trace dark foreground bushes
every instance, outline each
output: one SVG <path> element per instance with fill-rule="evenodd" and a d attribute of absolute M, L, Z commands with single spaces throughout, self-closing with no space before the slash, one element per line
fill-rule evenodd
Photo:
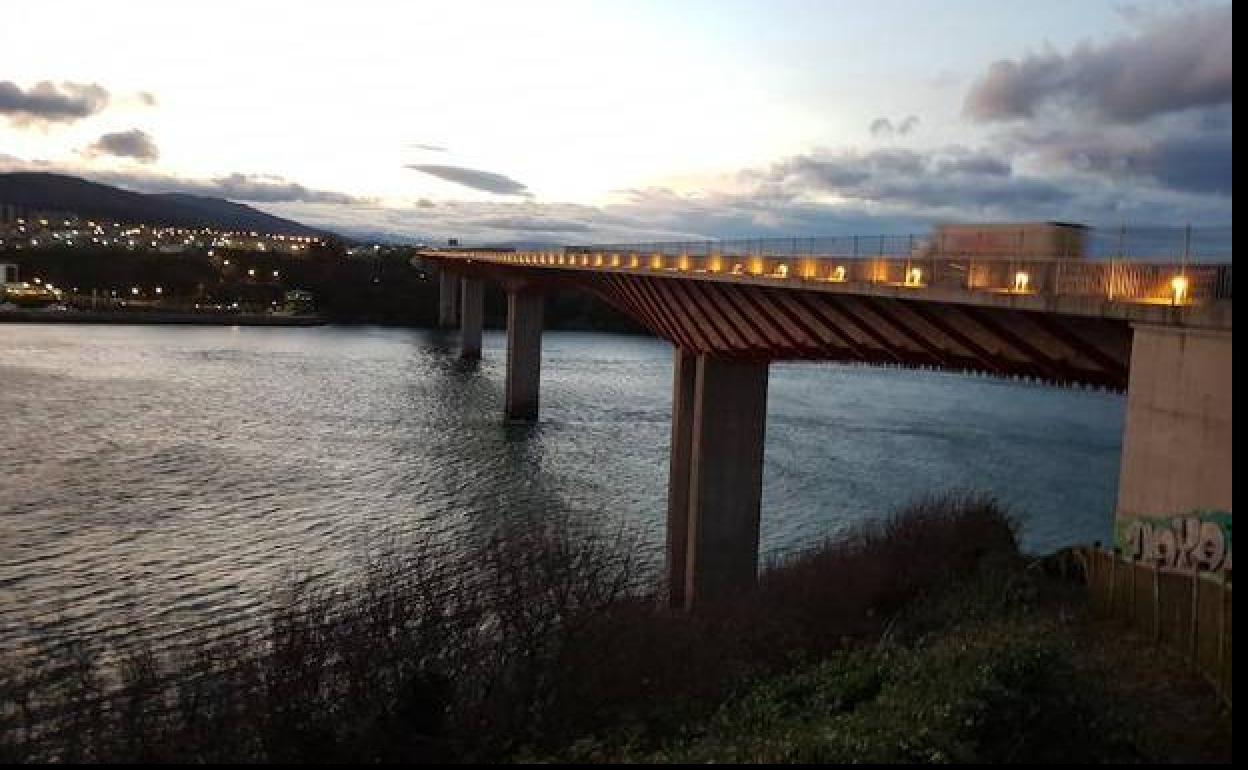
<path fill-rule="evenodd" d="M 0 761 L 482 761 L 520 758 L 779 761 L 928 760 L 996 761 L 1077 758 L 1127 758 L 1086 687 L 1073 681 L 1068 647 L 1027 623 L 1038 594 L 1018 552 L 1014 524 L 996 505 L 978 498 L 947 498 L 916 505 L 878 525 L 768 566 L 756 591 L 729 606 L 689 615 L 667 611 L 653 587 L 654 573 L 631 538 L 576 535 L 568 527 L 528 528 L 451 557 L 428 544 L 395 549 L 349 588 L 292 587 L 262 635 L 228 641 L 204 640 L 173 656 L 137 646 L 109 661 L 79 645 L 46 651 L 39 659 L 9 662 L 0 675 Z"/>

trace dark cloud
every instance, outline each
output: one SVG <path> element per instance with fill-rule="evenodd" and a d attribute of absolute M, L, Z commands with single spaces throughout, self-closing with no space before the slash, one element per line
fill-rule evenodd
<path fill-rule="evenodd" d="M 48 81 L 42 81 L 25 90 L 10 81 L 0 81 L 0 113 L 18 125 L 73 122 L 93 115 L 104 109 L 110 98 L 109 92 L 99 85 L 65 82 L 58 84 Z"/>
<path fill-rule="evenodd" d="M 1003 210 L 1012 205 L 1037 205 L 1058 203 L 1070 196 L 1060 187 L 1045 179 L 1015 177 L 1010 162 L 996 155 L 959 146 L 952 146 L 924 152 L 897 148 L 882 149 L 864 153 L 850 151 L 814 153 L 791 157 L 776 164 L 762 177 L 764 184 L 797 196 L 834 196 L 843 200 L 897 207 L 991 209 Z"/>
<path fill-rule="evenodd" d="M 259 203 L 270 202 L 297 202 L 347 204 L 362 202 L 360 198 L 339 192 L 312 189 L 278 176 L 234 173 L 229 175 L 208 180 L 181 180 L 182 191 L 227 198 L 233 200 Z"/>
<path fill-rule="evenodd" d="M 1232 97 L 1232 8 L 1228 5 L 1193 9 L 1175 16 L 1136 15 L 1137 33 L 1101 46 L 1084 42 L 1068 54 L 1051 51 L 993 63 L 971 89 L 964 105 L 965 114 L 978 121 L 1000 121 L 1035 117 L 1044 107 L 1060 107 L 1086 113 L 1106 122 L 1133 123 L 1155 116 L 1197 107 L 1230 104 Z"/>
<path fill-rule="evenodd" d="M 1202 195 L 1232 196 L 1233 164 L 1232 133 L 1228 127 L 1220 128 L 1214 121 L 1200 120 L 1207 128 L 1184 126 L 1177 128 L 1164 127 L 1148 132 L 1120 132 L 1112 133 L 1064 130 L 1020 133 L 1015 136 L 1019 153 L 1031 155 L 1046 166 L 1105 177 L 1120 185 L 1148 183 L 1178 192 Z"/>
<path fill-rule="evenodd" d="M 965 174 L 975 176 L 990 176 L 1007 177 L 1012 174 L 1012 165 L 1010 161 L 995 154 L 979 151 L 971 151 L 959 152 L 954 151 L 943 157 L 937 158 L 934 162 L 934 167 L 937 173 L 956 174 Z"/>
<path fill-rule="evenodd" d="M 919 117 L 910 114 L 895 125 L 888 118 L 880 117 L 873 120 L 869 126 L 870 133 L 877 138 L 891 137 L 895 135 L 905 136 L 914 131 L 919 124 Z"/>
<path fill-rule="evenodd" d="M 513 217 L 499 217 L 479 219 L 471 223 L 476 226 L 505 231 L 561 233 L 584 233 L 592 231 L 592 225 L 586 221 L 563 220 L 544 217 L 515 216 Z"/>
<path fill-rule="evenodd" d="M 159 158 L 159 149 L 150 135 L 139 129 L 133 129 L 128 131 L 104 134 L 87 148 L 87 154 L 95 156 L 104 155 L 134 159 L 144 163 L 153 162 Z"/>
<path fill-rule="evenodd" d="M 360 204 L 368 200 L 338 192 L 313 189 L 277 176 L 237 173 L 210 179 L 198 179 L 178 177 L 154 172 L 132 171 L 66 171 L 92 180 L 115 185 L 141 192 L 167 193 L 172 192 L 222 198 L 249 203 L 291 203 Z"/>
<path fill-rule="evenodd" d="M 474 189 L 500 195 L 529 195 L 527 186 L 502 174 L 456 166 L 428 164 L 410 164 L 405 167 L 451 182 Z"/>

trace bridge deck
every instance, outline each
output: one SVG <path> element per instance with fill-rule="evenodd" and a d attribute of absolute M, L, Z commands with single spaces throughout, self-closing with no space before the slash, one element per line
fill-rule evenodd
<path fill-rule="evenodd" d="M 512 268 L 512 277 L 520 278 L 523 270 L 534 277 L 577 283 L 575 276 L 590 274 L 644 276 L 956 304 L 1189 327 L 1227 329 L 1232 327 L 1231 265 L 1104 261 L 1075 258 L 1037 258 L 927 257 L 914 259 L 845 257 L 695 256 L 610 252 L 553 252 L 433 251 L 421 256 L 471 269 L 474 264 Z"/>

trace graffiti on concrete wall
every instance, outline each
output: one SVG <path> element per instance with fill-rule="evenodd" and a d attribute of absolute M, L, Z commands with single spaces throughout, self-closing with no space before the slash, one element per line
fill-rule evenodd
<path fill-rule="evenodd" d="M 1117 521 L 1117 545 L 1128 560 L 1150 563 L 1166 568 L 1189 571 L 1213 571 L 1232 568 L 1232 539 L 1231 516 L 1230 512 L 1199 512 L 1188 515 L 1160 518 L 1134 518 Z"/>

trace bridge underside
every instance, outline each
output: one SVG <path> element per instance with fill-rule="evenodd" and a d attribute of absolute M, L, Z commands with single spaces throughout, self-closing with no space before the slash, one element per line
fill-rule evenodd
<path fill-rule="evenodd" d="M 668 501 L 668 572 L 671 603 L 688 608 L 732 599 L 753 582 L 756 575 L 768 366 L 772 360 L 818 360 L 969 372 L 1127 390 L 1134 330 L 1127 320 L 895 296 L 871 295 L 700 279 L 690 276 L 637 275 L 619 272 L 553 271 L 467 260 L 447 260 L 442 266 L 466 280 L 489 278 L 502 284 L 508 295 L 508 345 L 506 414 L 509 419 L 534 420 L 537 415 L 542 295 L 554 289 L 575 288 L 591 292 L 675 346 L 672 449 Z M 465 340 L 479 339 L 480 314 L 464 315 Z"/>
<path fill-rule="evenodd" d="M 945 370 L 1032 379 L 1060 385 L 1092 385 L 1122 391 L 1127 387 L 1132 335 L 1130 324 L 1122 319 L 1064 315 L 1016 309 L 879 296 L 869 296 L 672 277 L 603 273 L 565 273 L 554 277 L 549 272 L 478 264 L 453 266 L 466 275 L 490 276 L 513 292 L 573 288 L 590 291 L 655 334 L 687 352 L 748 361 L 817 360 Z"/>

